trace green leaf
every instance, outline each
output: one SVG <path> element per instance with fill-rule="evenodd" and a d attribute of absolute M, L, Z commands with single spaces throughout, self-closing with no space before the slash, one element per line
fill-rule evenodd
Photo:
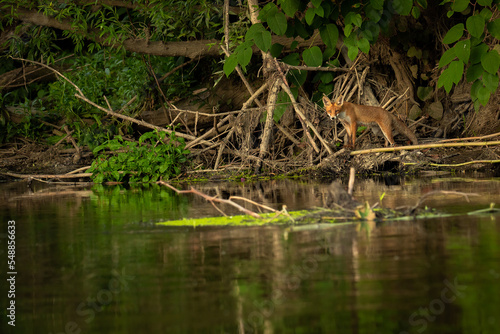
<path fill-rule="evenodd" d="M 238 60 L 236 55 L 234 54 L 233 54 L 226 58 L 223 66 L 223 70 L 226 76 L 229 77 L 229 76 L 234 70 L 238 64 Z"/>
<path fill-rule="evenodd" d="M 259 14 L 258 19 L 262 21 L 266 21 L 267 23 L 267 17 L 270 11 L 274 11 L 277 10 L 276 4 L 272 3 L 274 2 L 269 2 L 261 9 Z"/>
<path fill-rule="evenodd" d="M 121 177 L 121 173 L 120 175 L 119 171 L 112 171 L 111 174 L 113 177 L 115 181 L 120 181 Z"/>
<path fill-rule="evenodd" d="M 495 93 L 499 86 L 499 78 L 498 74 L 491 74 L 487 72 L 484 72 L 483 75 L 482 81 L 485 86 L 491 93 Z"/>
<path fill-rule="evenodd" d="M 490 50 L 489 52 L 485 53 L 481 56 L 481 64 L 484 69 L 488 72 L 492 74 L 496 74 L 500 66 L 500 54 L 495 50 Z"/>
<path fill-rule="evenodd" d="M 323 72 L 321 73 L 320 74 L 320 78 L 322 83 L 326 84 L 332 82 L 334 78 L 334 74 L 331 72 Z"/>
<path fill-rule="evenodd" d="M 286 111 L 289 106 L 291 102 L 290 98 L 286 92 L 281 90 L 278 94 L 276 104 L 277 102 L 275 109 L 274 108 L 273 118 L 276 123 L 278 123 Z"/>
<path fill-rule="evenodd" d="M 271 46 L 270 51 L 272 56 L 276 58 L 280 55 L 284 47 L 284 46 L 278 43 L 275 43 Z"/>
<path fill-rule="evenodd" d="M 370 49 L 370 45 L 369 41 L 365 38 L 362 38 L 358 40 L 358 46 L 360 50 L 366 54 L 368 54 Z"/>
<path fill-rule="evenodd" d="M 314 8 L 308 8 L 305 14 L 305 20 L 308 25 L 312 25 L 312 23 L 316 14 Z"/>
<path fill-rule="evenodd" d="M 477 0 L 477 3 L 483 6 L 491 6 L 492 2 L 492 0 Z"/>
<path fill-rule="evenodd" d="M 276 7 L 275 10 L 273 9 L 268 12 L 267 21 L 269 27 L 275 34 L 280 35 L 284 35 L 287 29 L 287 21 L 284 13 L 279 11 Z"/>
<path fill-rule="evenodd" d="M 348 58 L 352 61 L 354 61 L 356 58 L 358 54 L 358 47 L 354 46 L 348 46 Z"/>
<path fill-rule="evenodd" d="M 480 64 L 474 64 L 467 69 L 466 75 L 466 79 L 469 83 L 478 79 L 482 76 L 484 71 L 482 65 Z"/>
<path fill-rule="evenodd" d="M 480 103 L 484 106 L 488 103 L 490 96 L 491 93 L 490 92 L 485 86 L 481 85 L 478 90 L 476 96 Z"/>
<path fill-rule="evenodd" d="M 251 59 L 253 52 L 251 47 L 246 47 L 248 48 L 245 48 L 241 51 L 237 53 L 237 58 L 239 63 L 242 67 L 244 70 L 249 63 Z"/>
<path fill-rule="evenodd" d="M 367 39 L 373 43 L 377 41 L 380 31 L 380 25 L 376 23 L 369 21 L 364 26 L 363 34 L 364 34 Z"/>
<path fill-rule="evenodd" d="M 456 58 L 455 47 L 448 49 L 441 57 L 439 61 L 438 67 L 440 68 L 445 66 L 450 63 L 450 62 Z"/>
<path fill-rule="evenodd" d="M 489 49 L 487 45 L 483 43 L 481 43 L 471 48 L 471 52 L 469 61 L 472 64 L 480 63 L 482 57 L 488 50 Z"/>
<path fill-rule="evenodd" d="M 373 6 L 374 9 L 381 10 L 383 9 L 384 1 L 385 0 L 371 0 L 369 4 L 372 6 Z"/>
<path fill-rule="evenodd" d="M 294 19 L 294 24 L 293 26 L 295 31 L 295 35 L 297 35 L 305 39 L 307 39 L 311 37 L 310 32 L 302 21 L 297 18 Z"/>
<path fill-rule="evenodd" d="M 418 19 L 420 17 L 421 13 L 420 8 L 416 6 L 414 6 L 411 11 L 412 16 L 416 19 Z"/>
<path fill-rule="evenodd" d="M 320 17 L 324 17 L 324 11 L 323 7 L 319 6 L 320 7 L 316 7 L 315 10 L 315 14 Z"/>
<path fill-rule="evenodd" d="M 443 43 L 445 44 L 449 44 L 453 43 L 457 41 L 463 36 L 464 30 L 464 25 L 463 23 L 459 23 L 452 27 L 446 34 L 443 39 Z"/>
<path fill-rule="evenodd" d="M 305 82 L 307 78 L 308 71 L 298 70 L 295 69 L 288 72 L 287 79 L 288 81 L 297 87 L 298 87 L 302 86 Z"/>
<path fill-rule="evenodd" d="M 413 6 L 413 0 L 393 0 L 393 6 L 395 11 L 399 14 L 405 16 L 409 15 Z"/>
<path fill-rule="evenodd" d="M 477 80 L 472 84 L 471 89 L 471 94 L 472 100 L 477 100 L 477 95 L 480 88 L 483 87 L 483 84 L 481 80 Z"/>
<path fill-rule="evenodd" d="M 323 52 L 323 57 L 324 61 L 331 59 L 337 52 L 338 51 L 334 48 L 326 47 Z"/>
<path fill-rule="evenodd" d="M 424 9 L 428 8 L 427 7 L 427 0 L 417 0 L 417 3 Z"/>
<path fill-rule="evenodd" d="M 373 6 L 373 2 L 370 2 L 365 8 L 364 10 L 366 15 L 370 20 L 371 21 L 375 23 L 379 21 L 381 19 L 383 11 L 382 9 L 377 9 Z"/>
<path fill-rule="evenodd" d="M 254 39 L 255 43 L 259 49 L 265 52 L 267 52 L 269 49 L 272 43 L 272 37 L 270 32 L 268 31 L 263 31 L 263 32 L 256 35 L 255 35 Z"/>
<path fill-rule="evenodd" d="M 486 21 L 490 20 L 492 16 L 492 11 L 487 8 L 483 8 L 480 13 L 480 14 L 484 19 Z"/>
<path fill-rule="evenodd" d="M 312 0 L 311 3 L 312 3 L 314 7 L 319 7 L 321 4 L 323 0 Z"/>
<path fill-rule="evenodd" d="M 305 50 L 302 54 L 303 59 L 307 66 L 316 67 L 318 67 L 322 65 L 323 59 L 321 50 L 318 46 L 314 46 L 310 48 Z"/>
<path fill-rule="evenodd" d="M 456 0 L 452 3 L 451 8 L 452 10 L 456 12 L 461 12 L 465 10 L 469 4 L 469 0 Z"/>
<path fill-rule="evenodd" d="M 353 29 L 353 26 L 351 24 L 344 26 L 344 35 L 347 37 L 349 37 Z"/>
<path fill-rule="evenodd" d="M 362 22 L 362 18 L 360 14 L 351 11 L 345 16 L 345 20 L 344 21 L 346 26 L 352 24 L 358 27 L 361 27 Z"/>
<path fill-rule="evenodd" d="M 339 34 L 338 27 L 334 24 L 330 23 L 323 26 L 319 28 L 321 38 L 324 43 L 329 47 L 335 49 L 338 40 Z"/>
<path fill-rule="evenodd" d="M 466 22 L 466 25 L 467 29 L 471 35 L 478 38 L 482 35 L 484 31 L 485 23 L 484 19 L 481 15 L 477 14 L 479 15 L 474 15 L 469 17 Z"/>
<path fill-rule="evenodd" d="M 500 18 L 495 19 L 495 20 L 488 22 L 487 27 L 490 34 L 497 39 L 500 39 Z"/>
<path fill-rule="evenodd" d="M 281 1 L 281 7 L 287 16 L 288 15 L 289 17 L 293 17 L 299 8 L 300 4 L 300 0 L 283 0 L 285 1 Z"/>
<path fill-rule="evenodd" d="M 456 55 L 464 64 L 467 64 L 469 60 L 471 47 L 471 43 L 470 40 L 463 40 L 458 42 L 457 42 L 455 46 L 454 47 Z"/>
<path fill-rule="evenodd" d="M 250 26 L 245 35 L 245 40 L 255 40 L 256 36 L 265 32 L 266 30 L 262 23 L 257 23 Z"/>
<path fill-rule="evenodd" d="M 300 65 L 300 58 L 298 53 L 291 53 L 283 58 L 282 61 L 286 64 L 293 65 L 291 66 L 296 66 Z"/>
<path fill-rule="evenodd" d="M 438 80 L 438 88 L 445 86 L 444 87 L 447 93 L 450 92 L 454 82 L 456 85 L 461 79 L 463 75 L 464 69 L 464 63 L 461 61 L 454 61 L 450 63 L 448 68 L 443 71 Z"/>

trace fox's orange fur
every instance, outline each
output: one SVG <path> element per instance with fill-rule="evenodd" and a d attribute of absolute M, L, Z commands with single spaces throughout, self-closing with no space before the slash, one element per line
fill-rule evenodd
<path fill-rule="evenodd" d="M 398 119 L 393 115 L 380 107 L 359 105 L 349 102 L 337 101 L 333 102 L 327 97 L 323 95 L 323 101 L 327 114 L 332 118 L 339 118 L 346 130 L 348 138 L 348 143 L 343 145 L 354 150 L 357 125 L 363 125 L 370 126 L 374 130 L 376 129 L 375 125 L 379 125 L 378 126 L 389 143 L 394 146 L 395 144 L 393 137 L 393 128 L 410 139 L 413 144 L 418 144 L 415 134 Z"/>

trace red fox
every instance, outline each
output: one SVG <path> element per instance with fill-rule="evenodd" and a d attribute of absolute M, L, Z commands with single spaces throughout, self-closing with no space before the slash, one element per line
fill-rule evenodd
<path fill-rule="evenodd" d="M 348 102 L 344 102 L 342 98 L 333 102 L 327 97 L 323 95 L 323 102 L 327 113 L 331 119 L 338 117 L 341 122 L 344 126 L 346 130 L 348 138 L 348 143 L 343 146 L 354 149 L 357 126 L 358 124 L 370 126 L 375 133 L 379 131 L 375 126 L 377 123 L 388 142 L 393 146 L 395 145 L 392 132 L 393 127 L 410 139 L 413 144 L 418 144 L 415 134 L 398 119 L 393 115 L 380 107 L 360 105 Z"/>

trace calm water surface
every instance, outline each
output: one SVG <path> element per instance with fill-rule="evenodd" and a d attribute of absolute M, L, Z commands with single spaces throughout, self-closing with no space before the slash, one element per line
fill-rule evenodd
<path fill-rule="evenodd" d="M 434 190 L 473 192 L 481 195 L 466 199 L 452 194 L 431 196 L 424 204 L 457 215 L 444 218 L 330 225 L 196 228 L 173 228 L 157 226 L 156 222 L 174 219 L 220 215 L 211 205 L 192 195 L 177 195 L 165 188 L 126 189 L 122 187 L 96 188 L 54 187 L 36 183 L 31 190 L 23 183 L 0 184 L 0 232 L 2 333 L 340 333 L 498 333 L 500 328 L 500 219 L 498 214 L 466 215 L 469 211 L 488 207 L 493 202 L 500 206 L 500 179 L 425 178 L 418 180 L 357 181 L 355 192 L 356 199 L 374 204 L 384 195 L 381 205 L 392 208 L 415 204 L 422 195 Z M 284 180 L 252 183 L 221 183 L 177 185 L 186 188 L 192 186 L 206 193 L 223 197 L 237 194 L 280 209 L 284 203 L 291 210 L 321 206 L 323 195 L 330 185 L 303 181 Z M 15 298 L 9 298 L 7 235 L 8 220 L 15 220 Z M 8 307 L 11 300 L 15 300 L 15 327 L 8 325 Z M 230 208 L 220 207 L 226 214 L 236 214 Z"/>

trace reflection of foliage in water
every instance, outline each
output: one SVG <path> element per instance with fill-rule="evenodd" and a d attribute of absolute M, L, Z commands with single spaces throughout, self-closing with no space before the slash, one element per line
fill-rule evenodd
<path fill-rule="evenodd" d="M 92 188 L 93 194 L 89 197 L 94 205 L 91 207 L 86 207 L 86 214 L 94 215 L 93 219 L 100 223 L 116 223 L 118 224 L 142 222 L 163 219 L 178 219 L 187 215 L 188 205 L 188 198 L 177 196 L 170 190 L 156 185 L 150 185 L 146 184 L 141 187 L 127 188 L 121 185 L 111 186 L 96 185 Z"/>

